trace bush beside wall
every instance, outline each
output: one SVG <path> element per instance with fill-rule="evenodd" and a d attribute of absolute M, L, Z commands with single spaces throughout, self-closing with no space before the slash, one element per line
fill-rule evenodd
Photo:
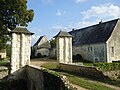
<path fill-rule="evenodd" d="M 103 71 L 103 72 L 107 71 L 120 70 L 120 62 L 115 62 L 111 63 L 94 63 L 94 66 L 98 68 L 98 69 Z"/>

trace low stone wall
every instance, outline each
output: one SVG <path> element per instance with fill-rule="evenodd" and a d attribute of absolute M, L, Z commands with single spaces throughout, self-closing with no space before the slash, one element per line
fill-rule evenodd
<path fill-rule="evenodd" d="M 8 75 L 8 71 L 7 67 L 1 66 L 0 67 L 0 79 L 1 79 L 7 76 Z"/>
<path fill-rule="evenodd" d="M 108 79 L 108 77 L 107 76 L 103 76 L 105 75 L 100 71 L 98 70 L 94 67 L 89 67 L 81 66 L 73 64 L 66 64 L 60 63 L 60 70 L 67 71 L 68 72 L 77 74 L 81 76 L 88 77 L 89 77 L 93 79 L 100 79 L 98 80 Z"/>
<path fill-rule="evenodd" d="M 24 66 L 26 67 L 22 68 L 8 76 L 1 81 L 0 82 L 0 90 L 70 90 L 67 88 L 71 88 L 68 85 L 67 81 L 63 78 L 60 78 L 62 77 L 53 73 L 48 72 L 47 70 L 39 67 L 31 66 Z"/>
<path fill-rule="evenodd" d="M 113 71 L 108 71 L 104 72 L 104 75 L 108 76 L 109 78 L 115 80 L 119 80 L 120 82 L 120 70 L 117 70 Z"/>

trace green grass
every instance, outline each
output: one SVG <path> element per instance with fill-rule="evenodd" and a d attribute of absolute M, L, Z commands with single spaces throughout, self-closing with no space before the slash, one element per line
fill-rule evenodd
<path fill-rule="evenodd" d="M 94 64 L 92 63 L 84 63 L 84 66 L 94 66 Z"/>
<path fill-rule="evenodd" d="M 116 90 L 111 88 L 110 88 L 103 85 L 99 82 L 95 83 L 94 82 L 90 82 L 90 81 L 84 78 L 83 78 L 73 75 L 63 72 L 57 72 L 60 74 L 67 76 L 68 80 L 72 83 L 79 86 L 92 90 Z M 42 66 L 43 67 L 45 68 L 54 70 L 57 69 L 57 63 L 54 63 L 50 62 L 52 63 L 47 63 Z"/>
<path fill-rule="evenodd" d="M 57 69 L 57 65 L 59 65 L 55 62 L 51 62 L 49 63 L 43 64 L 42 67 L 52 70 L 53 70 Z"/>
<path fill-rule="evenodd" d="M 68 80 L 72 83 L 79 86 L 92 90 L 116 90 L 111 88 L 110 88 L 103 85 L 99 82 L 95 83 L 94 82 L 90 82 L 90 81 L 84 78 L 81 78 L 77 76 L 66 73 L 60 73 L 62 74 L 66 76 L 67 76 Z"/>

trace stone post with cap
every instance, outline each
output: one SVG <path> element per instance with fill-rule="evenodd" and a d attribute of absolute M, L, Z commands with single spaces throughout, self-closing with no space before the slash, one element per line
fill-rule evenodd
<path fill-rule="evenodd" d="M 10 32 L 11 38 L 11 58 L 10 63 L 11 69 L 10 73 L 12 73 L 21 68 L 25 66 L 25 65 L 29 65 L 30 64 L 30 60 L 31 46 L 31 36 L 34 34 L 32 33 L 25 28 L 21 27 L 18 27 L 16 28 Z"/>
<path fill-rule="evenodd" d="M 60 63 L 72 63 L 72 37 L 68 32 L 64 31 L 60 31 L 56 36 L 53 37 L 57 40 L 56 41 L 57 55 L 57 61 Z"/>

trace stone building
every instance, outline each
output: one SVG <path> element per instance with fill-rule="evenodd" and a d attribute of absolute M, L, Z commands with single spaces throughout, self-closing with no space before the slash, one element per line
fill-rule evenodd
<path fill-rule="evenodd" d="M 1 58 L 5 59 L 6 57 L 6 49 L 0 49 L 0 58 Z"/>
<path fill-rule="evenodd" d="M 51 46 L 47 38 L 45 37 L 47 36 L 41 36 L 34 45 L 33 47 L 34 49 L 34 53 L 36 57 L 38 54 L 44 56 L 49 56 L 49 50 L 51 47 Z"/>
<path fill-rule="evenodd" d="M 105 22 L 99 22 L 99 24 L 94 25 L 80 29 L 77 29 L 69 32 L 73 37 L 73 42 L 72 40 L 73 46 L 73 55 L 79 54 L 84 59 L 89 60 L 93 62 L 105 62 L 120 61 L 120 47 L 119 49 L 120 45 L 120 19 L 117 19 L 113 20 Z"/>

